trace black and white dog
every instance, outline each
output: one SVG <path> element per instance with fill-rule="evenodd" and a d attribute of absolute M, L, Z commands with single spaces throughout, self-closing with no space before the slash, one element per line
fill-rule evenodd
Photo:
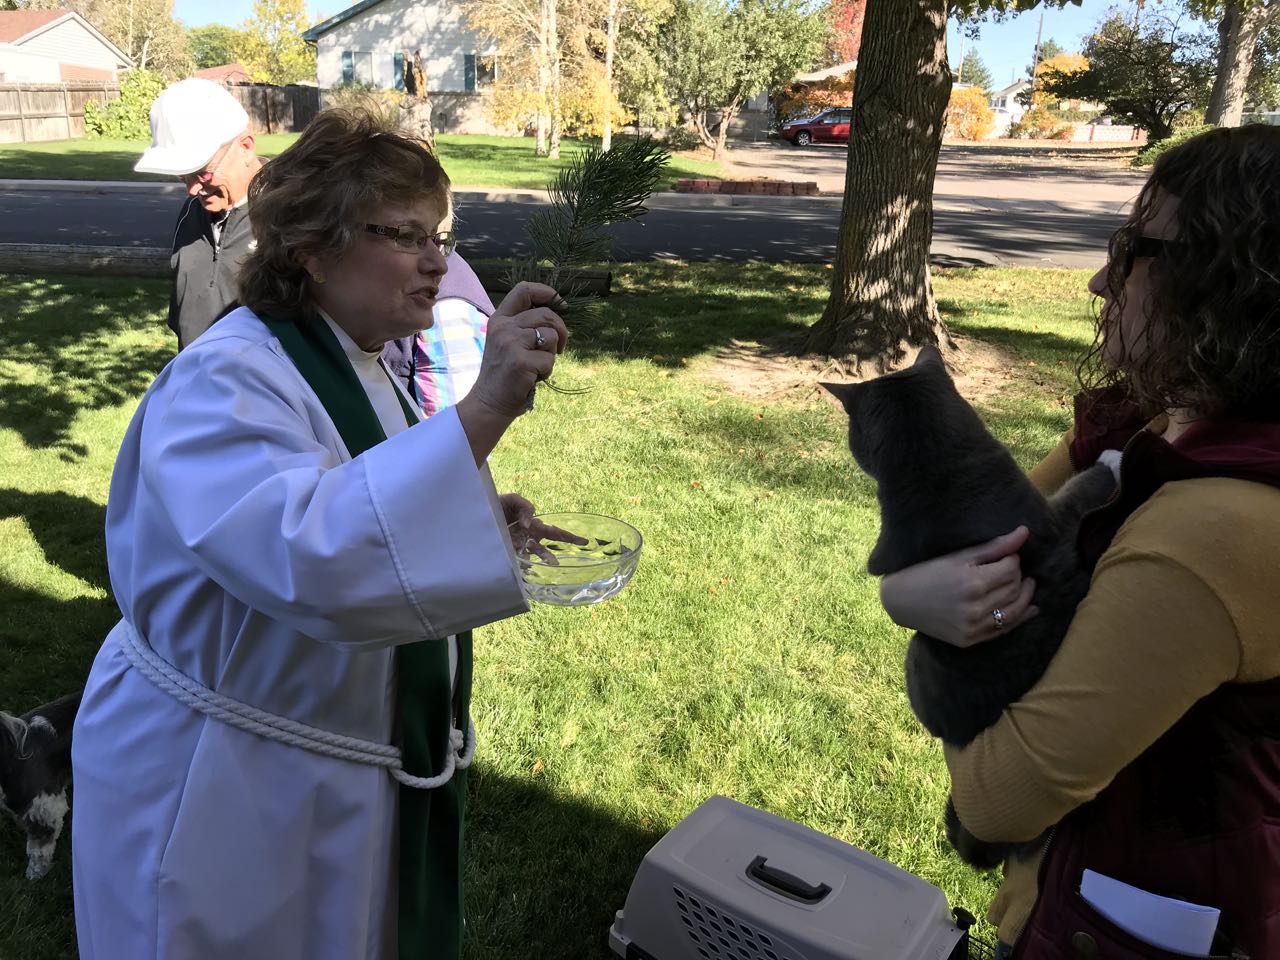
<path fill-rule="evenodd" d="M 71 748 L 73 724 L 82 694 L 74 693 L 35 709 L 19 717 L 0 711 L 0 807 L 11 815 L 27 834 L 27 878 L 33 880 L 45 875 L 51 869 L 54 850 L 68 810 L 67 790 L 71 780 Z"/>

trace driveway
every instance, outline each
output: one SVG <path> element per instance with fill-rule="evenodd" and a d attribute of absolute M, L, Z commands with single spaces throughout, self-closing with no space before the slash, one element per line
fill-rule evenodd
<path fill-rule="evenodd" d="M 935 183 L 935 208 L 952 213 L 981 212 L 1064 213 L 1101 216 L 1112 220 L 1125 214 L 1146 178 L 1144 174 L 1092 160 L 1055 159 L 1029 162 L 978 149 L 944 145 L 940 158 Z M 739 178 L 768 177 L 817 182 L 823 194 L 843 194 L 847 153 L 845 145 L 815 145 L 800 149 L 778 141 L 733 144 L 731 155 L 732 175 Z"/>

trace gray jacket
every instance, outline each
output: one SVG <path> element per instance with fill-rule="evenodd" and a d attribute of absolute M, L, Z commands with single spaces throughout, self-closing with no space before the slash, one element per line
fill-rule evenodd
<path fill-rule="evenodd" d="M 238 297 L 236 282 L 239 264 L 252 248 L 253 238 L 246 204 L 233 208 L 224 221 L 219 238 L 216 242 L 212 218 L 197 198 L 189 198 L 184 205 L 175 230 L 171 256 L 173 279 L 168 323 L 177 335 L 180 349 L 188 345 L 222 316 Z"/>

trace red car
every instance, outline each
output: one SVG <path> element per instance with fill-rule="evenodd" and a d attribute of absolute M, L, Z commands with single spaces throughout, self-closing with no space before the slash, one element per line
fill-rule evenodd
<path fill-rule="evenodd" d="M 817 142 L 847 143 L 849 139 L 852 108 L 831 108 L 813 118 L 793 120 L 783 124 L 780 129 L 781 138 L 801 147 Z"/>

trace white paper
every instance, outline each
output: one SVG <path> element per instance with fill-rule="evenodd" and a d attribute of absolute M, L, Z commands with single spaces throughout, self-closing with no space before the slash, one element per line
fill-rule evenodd
<path fill-rule="evenodd" d="M 1192 956 L 1208 956 L 1220 914 L 1219 909 L 1157 895 L 1086 869 L 1083 874 L 1080 891 L 1083 898 L 1098 911 L 1118 926 L 1147 943 L 1167 950 Z"/>

